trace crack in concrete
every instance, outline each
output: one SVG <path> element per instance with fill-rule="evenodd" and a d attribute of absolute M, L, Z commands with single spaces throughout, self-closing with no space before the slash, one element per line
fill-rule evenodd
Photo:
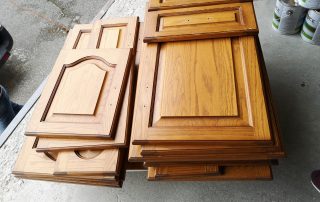
<path fill-rule="evenodd" d="M 73 18 L 77 15 L 78 15 L 78 14 L 71 11 L 66 7 L 68 7 L 74 3 L 74 1 L 72 1 L 68 3 L 64 4 L 58 0 L 46 0 L 56 6 L 61 12 L 62 13 L 62 17 L 66 17 Z"/>

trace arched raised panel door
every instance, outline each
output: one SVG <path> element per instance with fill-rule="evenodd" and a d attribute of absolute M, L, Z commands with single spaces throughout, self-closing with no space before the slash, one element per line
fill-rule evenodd
<path fill-rule="evenodd" d="M 105 79 L 108 79 L 106 71 L 98 66 L 92 62 L 93 63 L 81 64 L 81 63 L 75 66 L 66 68 L 62 79 L 61 80 L 57 93 L 58 97 L 56 104 L 52 112 L 53 114 L 57 114 L 94 115 L 95 111 L 97 107 L 99 96 L 101 93 Z"/>
<path fill-rule="evenodd" d="M 127 82 L 130 69 L 130 49 L 122 49 L 92 50 L 88 49 L 86 50 L 63 50 L 60 54 L 33 115 L 31 122 L 28 127 L 26 134 L 33 135 L 55 137 L 59 136 L 80 137 L 96 137 L 113 138 L 117 124 L 124 93 L 124 89 Z"/>

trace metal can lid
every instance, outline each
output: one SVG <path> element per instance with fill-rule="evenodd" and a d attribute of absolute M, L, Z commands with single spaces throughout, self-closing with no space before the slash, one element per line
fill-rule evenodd
<path fill-rule="evenodd" d="M 299 6 L 298 1 L 299 0 L 280 0 L 282 3 L 288 6 Z"/>

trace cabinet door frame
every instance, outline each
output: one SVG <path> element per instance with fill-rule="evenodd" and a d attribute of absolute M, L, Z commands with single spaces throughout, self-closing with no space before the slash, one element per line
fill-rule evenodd
<path fill-rule="evenodd" d="M 252 2 L 248 2 L 244 3 L 237 3 L 208 6 L 195 7 L 164 10 L 147 12 L 146 15 L 144 42 L 148 43 L 187 40 L 204 39 L 237 36 L 254 35 L 258 33 L 258 26 L 257 26 L 255 14 Z"/>
<path fill-rule="evenodd" d="M 161 49 L 161 44 L 148 44 L 143 54 L 139 71 L 134 118 L 133 122 L 132 143 L 139 145 L 176 143 L 181 144 L 189 143 L 192 144 L 210 144 L 213 140 L 224 144 L 228 144 L 237 142 L 241 145 L 241 140 L 244 144 L 248 144 L 259 145 L 271 145 L 273 139 L 268 115 L 263 87 L 263 83 L 261 75 L 261 70 L 256 50 L 255 38 L 252 36 L 236 37 L 230 39 L 237 45 L 234 49 L 238 50 L 237 56 L 234 60 L 238 60 L 238 69 L 245 72 L 243 78 L 249 77 L 245 86 L 245 93 L 251 107 L 247 109 L 252 115 L 249 125 L 243 127 L 240 125 L 233 127 L 231 125 L 226 127 L 212 127 L 208 126 L 204 127 L 198 126 L 199 127 L 171 126 L 167 127 L 164 125 L 159 126 L 155 125 L 153 121 L 156 89 L 158 78 L 157 69 L 161 60 L 158 55 Z M 172 117 L 177 120 L 177 124 L 184 122 L 188 123 L 188 118 L 182 117 Z M 202 117 L 203 120 L 208 118 Z M 227 119 L 233 117 L 225 117 Z"/>
<path fill-rule="evenodd" d="M 204 6 L 220 4 L 225 4 L 243 2 L 252 2 L 252 0 L 169 0 L 171 1 L 163 0 L 150 0 L 148 10 L 151 11 L 162 10 L 169 9 L 182 8 L 189 7 Z"/>
<path fill-rule="evenodd" d="M 40 98 L 36 106 L 30 122 L 26 131 L 26 135 L 45 137 L 69 137 L 86 138 L 91 137 L 112 139 L 114 138 L 123 98 L 130 70 L 132 58 L 133 57 L 131 49 L 115 49 L 99 50 L 87 49 L 85 50 L 62 50 L 50 75 Z M 70 65 L 72 66 L 77 63 L 89 60 L 98 60 L 103 63 L 113 72 L 107 81 L 104 79 L 96 103 L 97 107 L 92 114 L 74 115 L 71 113 L 59 121 L 59 117 L 55 118 L 51 112 L 51 105 L 55 100 L 55 96 L 58 90 L 66 68 Z M 103 106 L 98 106 L 101 102 Z M 103 109 L 107 110 L 102 113 Z M 102 93 L 104 97 L 100 97 Z M 109 84 L 104 83 L 109 81 Z"/>

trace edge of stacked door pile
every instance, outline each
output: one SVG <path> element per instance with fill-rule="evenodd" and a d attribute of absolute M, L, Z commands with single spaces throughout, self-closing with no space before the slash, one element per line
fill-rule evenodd
<path fill-rule="evenodd" d="M 285 156 L 282 146 L 277 118 L 272 102 L 269 83 L 258 36 L 258 30 L 252 1 L 200 0 L 183 1 L 179 0 L 167 1 L 151 0 L 147 5 L 144 23 L 139 23 L 137 17 L 122 18 L 105 20 L 86 25 L 76 25 L 70 32 L 51 73 L 26 130 L 26 140 L 13 171 L 15 175 L 22 178 L 121 187 L 127 170 L 146 168 L 148 180 L 199 181 L 222 180 L 267 180 L 272 179 L 271 165 L 278 165 L 278 159 Z"/>

